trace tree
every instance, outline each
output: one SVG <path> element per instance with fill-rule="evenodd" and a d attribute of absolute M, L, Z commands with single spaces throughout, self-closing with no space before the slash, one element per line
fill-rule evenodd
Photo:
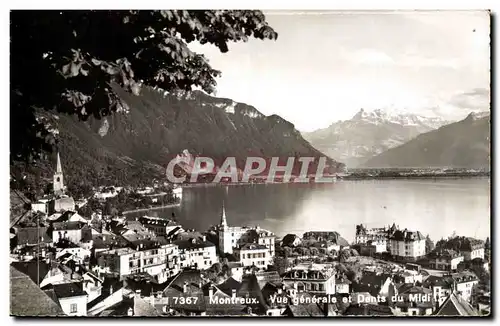
<path fill-rule="evenodd" d="M 488 237 L 487 236 L 485 243 L 485 250 L 490 250 L 490 246 L 491 246 L 490 242 L 490 238 Z"/>
<path fill-rule="evenodd" d="M 315 247 L 311 247 L 310 249 L 309 247 L 310 255 L 313 256 L 317 256 L 319 253 L 319 249 Z"/>
<path fill-rule="evenodd" d="M 435 247 L 433 241 L 431 240 L 429 235 L 427 235 L 425 241 L 425 253 L 427 254 L 431 252 Z"/>
<path fill-rule="evenodd" d="M 351 256 L 355 257 L 359 256 L 359 254 L 357 250 L 353 249 L 351 249 L 350 252 Z"/>
<path fill-rule="evenodd" d="M 348 260 L 351 256 L 350 250 L 346 249 L 347 250 L 342 250 L 340 253 L 339 259 L 340 257 L 340 262 L 344 262 Z"/>
<path fill-rule="evenodd" d="M 283 246 L 284 256 L 287 257 L 291 256 L 293 251 L 290 247 L 286 246 L 284 248 Z"/>
<path fill-rule="evenodd" d="M 157 87 L 167 91 L 190 91 L 194 86 L 213 94 L 220 71 L 213 69 L 203 55 L 193 52 L 187 44 L 196 41 L 202 44 L 212 43 L 223 53 L 228 52 L 228 42 L 244 42 L 251 38 L 276 40 L 278 35 L 268 24 L 262 12 L 245 10 L 147 10 L 86 11 L 78 10 L 58 11 L 11 11 L 11 84 L 10 101 L 11 135 L 10 139 L 11 161 L 39 159 L 43 151 L 50 151 L 57 142 L 47 117 L 37 116 L 36 111 L 45 110 L 78 116 L 82 121 L 91 117 L 100 118 L 117 111 L 127 111 L 128 107 L 118 94 L 122 90 L 138 95 L 143 86 Z"/>
<path fill-rule="evenodd" d="M 274 269 L 279 273 L 277 274 L 281 275 L 287 271 L 287 270 L 290 266 L 288 259 L 288 258 L 279 257 L 275 257 L 274 260 Z"/>

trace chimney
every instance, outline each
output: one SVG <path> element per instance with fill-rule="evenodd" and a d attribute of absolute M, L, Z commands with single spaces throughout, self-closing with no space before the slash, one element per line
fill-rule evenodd
<path fill-rule="evenodd" d="M 184 282 L 183 287 L 183 293 L 187 293 L 188 282 Z"/>
<path fill-rule="evenodd" d="M 213 289 L 214 291 L 213 285 L 210 285 L 209 290 L 209 298 L 210 300 L 213 296 Z"/>
<path fill-rule="evenodd" d="M 204 234 L 202 240 L 203 238 L 203 242 L 206 242 L 206 237 Z"/>
<path fill-rule="evenodd" d="M 232 297 L 231 295 L 232 299 L 234 299 L 236 298 L 236 289 L 232 289 Z"/>

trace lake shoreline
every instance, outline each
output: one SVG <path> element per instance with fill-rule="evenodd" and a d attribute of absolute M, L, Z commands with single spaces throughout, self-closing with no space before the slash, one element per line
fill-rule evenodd
<path fill-rule="evenodd" d="M 178 185 L 185 189 L 194 188 L 209 187 L 220 186 L 229 186 L 252 185 L 279 185 L 283 184 L 312 185 L 322 185 L 350 181 L 364 181 L 387 180 L 419 180 L 464 179 L 469 179 L 490 178 L 490 174 L 482 173 L 477 174 L 445 174 L 441 175 L 437 174 L 404 175 L 394 176 L 356 176 L 352 175 L 348 176 L 338 176 L 336 181 L 323 183 L 307 182 L 290 182 L 286 183 L 278 182 L 269 182 L 271 183 L 259 182 L 254 183 L 248 182 L 237 182 L 215 183 L 195 183 Z"/>
<path fill-rule="evenodd" d="M 123 215 L 128 214 L 146 211 L 150 211 L 160 209 L 177 207 L 181 205 L 180 201 L 179 203 L 167 204 L 168 205 L 157 206 L 149 208 L 143 208 L 132 210 L 130 210 L 122 212 Z"/>

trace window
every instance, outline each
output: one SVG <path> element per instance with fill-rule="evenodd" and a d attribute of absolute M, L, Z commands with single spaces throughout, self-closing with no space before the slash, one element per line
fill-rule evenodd
<path fill-rule="evenodd" d="M 71 304 L 70 307 L 70 313 L 76 313 L 78 312 L 77 305 L 78 304 Z"/>

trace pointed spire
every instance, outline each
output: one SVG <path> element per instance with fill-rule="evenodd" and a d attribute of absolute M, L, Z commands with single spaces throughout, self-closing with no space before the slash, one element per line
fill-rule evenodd
<path fill-rule="evenodd" d="M 227 227 L 226 212 L 225 213 L 224 201 L 223 201 L 222 205 L 222 209 L 221 226 L 223 227 Z"/>
<path fill-rule="evenodd" d="M 57 160 L 56 173 L 62 173 L 62 168 L 60 158 L 59 151 L 57 154 Z"/>

